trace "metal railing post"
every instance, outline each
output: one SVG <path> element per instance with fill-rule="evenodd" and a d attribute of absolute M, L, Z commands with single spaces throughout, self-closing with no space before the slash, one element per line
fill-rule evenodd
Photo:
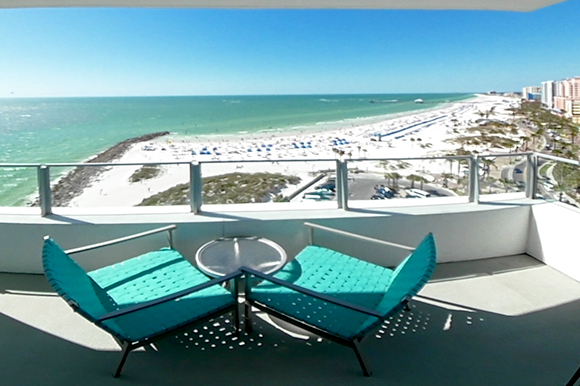
<path fill-rule="evenodd" d="M 338 207 L 339 209 L 343 208 L 343 198 L 342 200 L 343 194 L 342 174 L 341 169 L 341 162 L 338 158 L 336 161 L 336 184 L 335 182 L 337 192 L 336 193 Z"/>
<path fill-rule="evenodd" d="M 534 154 L 527 154 L 527 162 L 526 169 L 527 173 L 526 184 L 526 197 L 531 199 L 535 199 L 537 194 L 538 174 L 538 157 Z"/>
<path fill-rule="evenodd" d="M 195 214 L 199 213 L 201 208 L 203 198 L 202 195 L 202 187 L 201 164 L 193 161 L 190 165 L 190 204 L 191 212 Z"/>
<path fill-rule="evenodd" d="M 348 168 L 347 161 L 346 160 L 342 162 L 342 209 L 347 210 L 348 210 Z"/>
<path fill-rule="evenodd" d="M 479 203 L 479 193 L 480 189 L 479 184 L 479 156 L 473 156 L 469 158 L 469 203 Z"/>
<path fill-rule="evenodd" d="M 347 161 L 346 160 L 342 161 L 338 161 L 337 168 L 337 174 L 336 185 L 340 187 L 340 195 L 337 195 L 338 204 L 338 208 L 341 209 L 348 210 L 348 168 Z M 337 178 L 340 174 L 340 180 Z"/>
<path fill-rule="evenodd" d="M 50 182 L 50 168 L 45 165 L 39 165 L 37 172 L 39 195 L 39 199 L 41 211 L 41 216 L 52 214 L 52 198 Z"/>

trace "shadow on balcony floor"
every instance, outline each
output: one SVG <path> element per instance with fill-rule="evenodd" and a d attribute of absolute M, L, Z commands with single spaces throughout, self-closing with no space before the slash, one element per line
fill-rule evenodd
<path fill-rule="evenodd" d="M 371 378 L 363 377 L 353 352 L 346 348 L 300 331 L 284 332 L 280 325 L 271 324 L 261 318 L 254 318 L 254 333 L 237 338 L 232 334 L 230 315 L 225 315 L 171 338 L 158 342 L 155 347 L 132 353 L 119 380 L 109 376 L 121 355 L 112 338 L 70 311 L 65 303 L 51 293 L 42 276 L 0 274 L 2 293 L 0 297 L 0 370 L 3 385 L 61 385 L 70 384 L 101 385 L 139 385 L 228 384 L 240 382 L 256 385 L 336 384 L 363 385 L 564 385 L 580 363 L 580 284 L 525 255 L 438 266 L 436 276 L 412 303 L 411 310 L 387 321 L 362 344 L 374 372 Z"/>

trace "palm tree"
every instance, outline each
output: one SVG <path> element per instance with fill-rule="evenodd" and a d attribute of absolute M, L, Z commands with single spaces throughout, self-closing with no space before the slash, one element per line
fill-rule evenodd
<path fill-rule="evenodd" d="M 578 135 L 580 130 L 578 126 L 572 124 L 568 124 L 566 128 L 572 144 L 573 146 L 575 143 L 575 139 L 577 135 Z"/>
<path fill-rule="evenodd" d="M 443 179 L 443 186 L 446 187 L 448 186 L 448 180 L 453 178 L 454 176 L 453 174 L 449 173 L 442 173 L 441 176 Z"/>
<path fill-rule="evenodd" d="M 509 187 L 514 185 L 513 181 L 504 178 L 500 178 L 499 181 L 504 186 L 506 194 L 508 191 Z"/>
<path fill-rule="evenodd" d="M 395 172 L 389 172 L 391 173 L 386 173 L 384 176 L 386 180 L 387 178 L 387 182 L 389 185 L 389 179 L 391 182 L 389 187 L 398 188 L 398 180 L 402 177 L 399 173 Z"/>
<path fill-rule="evenodd" d="M 407 180 L 411 181 L 411 188 L 414 188 L 414 183 L 416 182 L 420 182 L 420 188 L 422 191 L 423 187 L 423 183 L 428 181 L 423 177 L 418 175 L 412 174 L 406 177 Z"/>
<path fill-rule="evenodd" d="M 494 166 L 497 170 L 497 166 L 495 164 L 495 160 L 490 158 L 482 158 L 481 161 L 483 165 L 484 177 L 485 178 L 489 177 L 490 175 L 491 170 L 491 166 Z"/>
<path fill-rule="evenodd" d="M 494 177 L 488 176 L 486 179 L 489 185 L 489 192 L 491 195 L 492 191 L 493 183 L 494 183 L 496 179 Z"/>

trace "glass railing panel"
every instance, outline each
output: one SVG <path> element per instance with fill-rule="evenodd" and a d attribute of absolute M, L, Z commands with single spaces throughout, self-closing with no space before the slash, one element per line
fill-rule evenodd
<path fill-rule="evenodd" d="M 557 201 L 569 204 L 573 206 L 580 207 L 580 167 L 570 164 L 547 159 L 539 158 L 538 165 L 538 171 L 537 198 L 541 198 L 552 201 Z"/>
<path fill-rule="evenodd" d="M 306 161 L 273 161 L 216 163 L 206 162 L 201 164 L 203 187 L 203 205 L 222 204 L 238 204 L 284 202 L 325 202 L 336 201 L 336 162 L 312 160 Z"/>
<path fill-rule="evenodd" d="M 405 199 L 425 199 L 437 197 L 450 197 L 467 196 L 469 191 L 469 164 L 468 159 L 453 159 L 434 158 L 422 160 L 405 159 L 374 161 L 376 160 L 360 161 L 348 161 L 349 191 L 349 200 L 382 200 Z"/>
<path fill-rule="evenodd" d="M 38 202 L 38 194 L 37 167 L 18 166 L 12 165 L 4 166 L 0 165 L 0 206 L 9 207 L 24 207 L 37 206 Z"/>
<path fill-rule="evenodd" d="M 483 195 L 499 194 L 521 192 L 525 192 L 527 183 L 527 158 L 523 156 L 499 155 L 491 156 L 480 156 L 479 161 L 479 193 Z"/>
<path fill-rule="evenodd" d="M 189 204 L 189 164 L 131 165 L 118 165 L 113 163 L 106 166 L 96 166 L 88 164 L 72 168 L 71 167 L 51 166 L 51 179 L 52 203 L 53 207 L 73 207 L 84 208 L 183 205 Z"/>

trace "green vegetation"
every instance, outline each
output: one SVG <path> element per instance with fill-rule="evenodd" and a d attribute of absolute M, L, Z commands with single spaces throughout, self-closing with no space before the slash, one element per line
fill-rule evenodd
<path fill-rule="evenodd" d="M 514 115 L 520 115 L 529 121 L 537 128 L 531 137 L 538 138 L 548 134 L 552 138 L 550 144 L 553 148 L 553 154 L 571 159 L 578 159 L 579 149 L 575 142 L 580 130 L 577 124 L 575 124 L 569 119 L 565 117 L 557 115 L 542 107 L 540 103 L 529 102 L 527 103 L 522 103 L 520 108 L 514 109 L 512 111 Z"/>
<path fill-rule="evenodd" d="M 570 189 L 575 190 L 580 184 L 580 171 L 577 166 L 566 164 L 560 162 L 555 165 L 553 172 L 553 175 L 559 187 L 561 187 L 564 192 L 568 193 L 572 196 L 575 196 L 575 194 L 567 190 Z"/>
<path fill-rule="evenodd" d="M 159 166 L 143 166 L 132 174 L 129 179 L 131 183 L 135 183 L 140 181 L 149 179 L 157 177 L 161 172 Z"/>
<path fill-rule="evenodd" d="M 238 172 L 216 176 L 203 178 L 203 204 L 227 204 L 261 202 L 267 202 L 273 200 L 277 202 L 288 200 L 278 193 L 289 184 L 296 184 L 300 182 L 300 178 L 293 176 L 286 176 L 279 173 L 236 173 Z M 189 204 L 189 184 L 179 184 L 165 191 L 152 196 L 144 200 L 138 206 L 183 205 Z"/>
<path fill-rule="evenodd" d="M 539 168 L 538 173 L 541 176 L 546 176 L 547 174 L 548 169 L 554 164 L 550 162 L 547 162 Z"/>
<path fill-rule="evenodd" d="M 482 146 L 494 148 L 506 148 L 510 149 L 518 146 L 519 142 L 507 136 L 509 135 L 517 135 L 518 131 L 516 126 L 509 123 L 498 121 L 489 121 L 480 125 L 468 128 L 466 130 L 468 134 L 447 140 L 447 142 L 460 144 L 462 148 L 467 145 L 478 146 Z"/>

